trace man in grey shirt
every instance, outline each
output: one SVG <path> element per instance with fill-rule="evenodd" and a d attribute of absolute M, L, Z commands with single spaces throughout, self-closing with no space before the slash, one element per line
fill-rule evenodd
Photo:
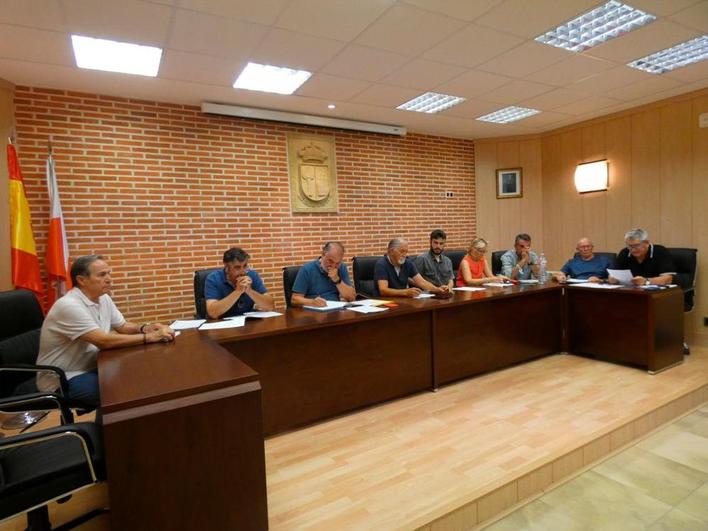
<path fill-rule="evenodd" d="M 446 256 L 442 254 L 446 243 L 446 234 L 443 230 L 437 229 L 430 233 L 430 250 L 416 257 L 415 262 L 416 267 L 421 275 L 429 282 L 448 291 L 452 290 L 454 279 L 452 261 Z"/>
<path fill-rule="evenodd" d="M 539 277 L 539 272 L 538 257 L 531 249 L 531 238 L 528 234 L 522 233 L 516 236 L 513 250 L 509 250 L 501 256 L 502 270 L 501 274 L 515 280 L 525 280 Z"/>

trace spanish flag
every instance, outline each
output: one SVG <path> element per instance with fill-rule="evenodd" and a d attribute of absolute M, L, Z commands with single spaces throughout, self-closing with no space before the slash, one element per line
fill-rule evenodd
<path fill-rule="evenodd" d="M 67 289 L 71 288 L 68 245 L 64 223 L 53 158 L 50 153 L 46 165 L 47 182 L 50 204 L 50 213 L 46 257 L 46 263 L 48 278 L 47 303 L 47 309 L 51 308 L 54 302 L 66 293 Z"/>
<path fill-rule="evenodd" d="M 12 144 L 8 144 L 7 151 L 9 179 L 10 219 L 11 241 L 12 280 L 15 287 L 28 289 L 36 293 L 39 299 L 42 295 L 43 287 L 41 281 L 38 257 L 32 231 L 30 213 L 16 151 Z"/>

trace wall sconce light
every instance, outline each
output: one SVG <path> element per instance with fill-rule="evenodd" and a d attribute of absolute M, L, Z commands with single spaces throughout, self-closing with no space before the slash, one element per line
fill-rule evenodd
<path fill-rule="evenodd" d="M 608 164 L 607 160 L 602 160 L 580 164 L 577 167 L 575 173 L 575 184 L 576 188 L 579 193 L 584 193 L 607 190 L 608 186 Z"/>

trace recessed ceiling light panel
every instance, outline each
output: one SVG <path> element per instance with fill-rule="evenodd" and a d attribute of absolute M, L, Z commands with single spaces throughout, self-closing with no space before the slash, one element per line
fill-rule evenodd
<path fill-rule="evenodd" d="M 309 79 L 312 73 L 307 71 L 249 62 L 237 78 L 233 86 L 235 88 L 281 94 L 289 95 L 295 92 L 303 83 Z"/>
<path fill-rule="evenodd" d="M 76 63 L 79 68 L 133 74 L 155 77 L 158 73 L 162 51 L 160 48 L 77 35 L 71 35 L 72 43 Z"/>
<path fill-rule="evenodd" d="M 546 33 L 535 38 L 536 41 L 575 52 L 580 52 L 628 32 L 639 28 L 655 20 L 655 16 L 622 3 L 616 0 L 612 0 Z"/>
<path fill-rule="evenodd" d="M 707 59 L 708 59 L 708 35 L 704 35 L 694 39 L 655 53 L 628 63 L 628 66 L 654 74 L 661 74 L 665 72 Z"/>
<path fill-rule="evenodd" d="M 541 112 L 535 109 L 512 106 L 510 106 L 486 115 L 476 118 L 476 120 L 481 121 L 504 124 L 520 120 L 539 113 Z"/>
<path fill-rule="evenodd" d="M 397 109 L 404 110 L 427 113 L 436 113 L 451 107 L 465 101 L 465 98 L 431 92 L 428 92 L 398 106 Z"/>

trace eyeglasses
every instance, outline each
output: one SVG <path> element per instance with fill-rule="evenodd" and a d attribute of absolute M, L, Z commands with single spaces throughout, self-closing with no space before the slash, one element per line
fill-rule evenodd
<path fill-rule="evenodd" d="M 473 250 L 481 254 L 485 254 L 487 251 L 487 249 L 485 248 L 481 249 L 477 248 L 473 248 Z"/>
<path fill-rule="evenodd" d="M 632 244 L 628 244 L 626 245 L 627 249 L 632 250 L 641 248 L 644 244 L 644 242 L 639 242 L 641 243 Z"/>

